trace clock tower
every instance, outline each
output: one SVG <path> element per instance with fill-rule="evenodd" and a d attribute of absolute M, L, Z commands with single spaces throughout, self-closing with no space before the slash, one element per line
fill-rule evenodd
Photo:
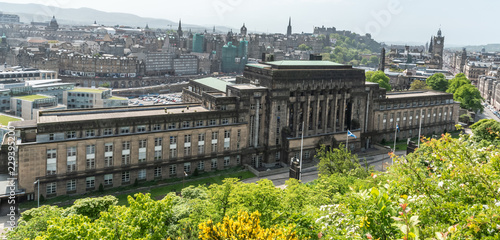
<path fill-rule="evenodd" d="M 439 28 L 437 35 L 432 38 L 432 47 L 430 50 L 431 57 L 433 65 L 434 63 L 438 69 L 442 69 L 443 65 L 443 61 L 444 43 L 444 36 L 442 36 L 441 28 L 440 30 Z"/>

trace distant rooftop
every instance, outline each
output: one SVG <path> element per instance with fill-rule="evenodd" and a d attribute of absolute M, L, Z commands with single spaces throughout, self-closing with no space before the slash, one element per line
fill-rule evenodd
<path fill-rule="evenodd" d="M 88 88 L 75 88 L 75 89 L 68 91 L 71 92 L 77 92 L 94 93 L 102 93 L 102 92 L 107 90 L 109 89 L 104 89 Z"/>
<path fill-rule="evenodd" d="M 283 69 L 296 69 L 301 67 L 309 69 L 335 69 L 348 67 L 346 68 L 352 68 L 352 66 L 348 65 L 341 64 L 329 61 L 309 60 L 302 60 L 304 61 L 296 60 L 285 60 L 283 61 L 279 61 L 265 62 L 254 64 L 248 64 L 247 66 L 258 68 L 262 68 Z"/>
<path fill-rule="evenodd" d="M 205 78 L 194 80 L 193 81 L 200 84 L 205 85 L 212 88 L 217 89 L 217 90 L 222 92 L 226 92 L 226 86 L 231 85 L 233 85 L 232 84 L 226 81 L 215 78 L 214 78 L 208 77 L 210 78 Z"/>
<path fill-rule="evenodd" d="M 453 95 L 449 93 L 434 91 L 410 91 L 406 92 L 387 93 L 386 96 L 386 97 L 390 99 L 401 98 L 416 97 L 435 96 L 448 96 L 452 97 Z"/>
<path fill-rule="evenodd" d="M 4 127 L 8 126 L 9 122 L 21 121 L 24 119 L 16 117 L 12 116 L 4 115 L 5 114 L 0 114 L 0 127 Z"/>
<path fill-rule="evenodd" d="M 16 96 L 15 98 L 27 101 L 31 101 L 32 102 L 39 99 L 43 99 L 50 98 L 49 96 L 41 95 L 28 95 L 26 96 Z"/>

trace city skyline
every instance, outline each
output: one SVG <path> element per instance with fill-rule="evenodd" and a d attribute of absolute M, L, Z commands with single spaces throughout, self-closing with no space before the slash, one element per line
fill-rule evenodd
<path fill-rule="evenodd" d="M 84 7 L 109 12 L 118 12 L 134 14 L 143 17 L 149 17 L 177 21 L 181 18 L 183 23 L 207 26 L 213 25 L 226 26 L 237 32 L 244 22 L 250 32 L 277 33 L 286 33 L 288 18 L 292 18 L 293 33 L 312 32 L 314 27 L 335 27 L 340 30 L 347 30 L 362 34 L 370 33 L 375 40 L 382 42 L 408 44 L 424 44 L 441 28 L 446 39 L 447 47 L 452 47 L 460 45 L 479 45 L 499 42 L 500 33 L 488 30 L 493 28 L 495 6 L 500 4 L 480 0 L 472 6 L 468 6 L 466 13 L 460 3 L 456 1 L 451 5 L 449 1 L 437 2 L 428 0 L 420 1 L 402 1 L 398 0 L 374 1 L 358 0 L 354 1 L 298 0 L 293 2 L 281 0 L 266 2 L 260 0 L 249 2 L 230 0 L 219 0 L 207 1 L 195 0 L 171 3 L 149 0 L 124 4 L 113 1 L 99 1 L 91 0 L 83 2 L 78 2 L 65 0 L 54 1 L 28 0 L 6 0 L 2 2 L 19 3 L 34 3 L 66 8 L 80 8 Z M 53 14 L 57 16 L 57 12 L 52 12 L 51 8 L 44 8 L 39 10 L 46 15 Z M 482 19 L 480 24 L 470 19 Z M 166 7 L 153 7 L 158 5 Z"/>

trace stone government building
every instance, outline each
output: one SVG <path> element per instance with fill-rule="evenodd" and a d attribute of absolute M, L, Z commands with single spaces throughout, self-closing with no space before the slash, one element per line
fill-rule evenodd
<path fill-rule="evenodd" d="M 28 200 L 36 199 L 34 181 L 40 180 L 41 194 L 47 197 L 70 194 L 81 194 L 97 189 L 100 184 L 107 188 L 131 184 L 136 180 L 143 181 L 183 176 L 184 172 L 191 174 L 195 170 L 208 171 L 246 164 L 259 168 L 265 168 L 278 163 L 289 163 L 291 157 L 300 157 L 301 134 L 304 134 L 304 161 L 312 161 L 316 150 L 322 143 L 331 146 L 346 141 L 347 129 L 359 137 L 349 139 L 349 147 L 354 150 L 364 150 L 376 142 L 393 139 L 396 122 L 400 127 L 399 139 L 418 136 L 418 114 L 423 111 L 423 134 L 439 133 L 452 130 L 458 119 L 458 103 L 454 102 L 451 94 L 434 92 L 415 92 L 387 93 L 376 84 L 365 82 L 364 70 L 355 69 L 351 66 L 322 61 L 277 61 L 247 65 L 242 76 L 232 83 L 213 78 L 191 80 L 188 87 L 183 92 L 184 104 L 156 106 L 109 108 L 41 112 L 36 120 L 11 123 L 15 128 L 18 137 L 19 185 L 26 192 Z"/>

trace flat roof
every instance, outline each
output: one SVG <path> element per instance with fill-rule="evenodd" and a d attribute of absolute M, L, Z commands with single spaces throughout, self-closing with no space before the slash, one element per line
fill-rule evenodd
<path fill-rule="evenodd" d="M 387 92 L 386 97 L 390 99 L 402 98 L 417 97 L 436 96 L 447 96 L 452 97 L 453 95 L 449 93 L 434 91 L 416 91 L 412 92 L 406 92 L 388 93 Z"/>
<path fill-rule="evenodd" d="M 73 111 L 47 112 L 39 116 L 38 123 L 49 123 L 72 122 L 85 121 L 109 119 L 118 119 L 134 117 L 145 117 L 143 118 L 169 114 L 182 114 L 198 112 L 208 112 L 209 110 L 199 105 L 197 106 L 191 106 L 188 111 L 185 104 L 181 106 L 163 106 L 155 108 L 152 108 L 148 106 L 142 107 L 135 107 L 131 108 L 129 107 L 109 109 L 105 109 L 79 110 Z M 165 113 L 165 108 L 167 108 L 167 113 Z"/>
<path fill-rule="evenodd" d="M 127 98 L 121 97 L 112 96 L 112 97 L 108 99 L 115 100 L 129 100 Z"/>
<path fill-rule="evenodd" d="M 209 77 L 210 78 L 205 78 L 194 80 L 193 81 L 200 84 L 210 87 L 222 92 L 226 92 L 226 86 L 231 85 L 232 85 L 231 83 L 226 81 L 215 78 Z"/>
<path fill-rule="evenodd" d="M 296 60 L 284 60 L 282 61 L 278 61 L 266 62 L 265 64 L 276 66 L 342 66 L 345 64 L 341 64 L 329 61 L 311 60 L 302 60 L 304 61 Z"/>
<path fill-rule="evenodd" d="M 77 92 L 94 93 L 103 93 L 101 92 L 105 91 L 109 89 L 104 89 L 88 88 L 76 88 L 72 90 L 69 90 L 69 92 Z"/>
<path fill-rule="evenodd" d="M 232 87 L 243 90 L 256 89 L 264 89 L 267 87 L 252 85 L 254 84 L 234 84 L 236 85 L 231 85 L 231 87 Z"/>
<path fill-rule="evenodd" d="M 28 101 L 34 101 L 39 99 L 43 99 L 50 98 L 49 96 L 39 95 L 28 95 L 26 96 L 17 96 L 13 98 L 15 98 Z"/>
<path fill-rule="evenodd" d="M 18 117 L 12 116 L 1 114 L 0 115 L 0 127 L 7 126 L 8 126 L 9 122 L 22 121 L 23 121 L 23 119 Z"/>

